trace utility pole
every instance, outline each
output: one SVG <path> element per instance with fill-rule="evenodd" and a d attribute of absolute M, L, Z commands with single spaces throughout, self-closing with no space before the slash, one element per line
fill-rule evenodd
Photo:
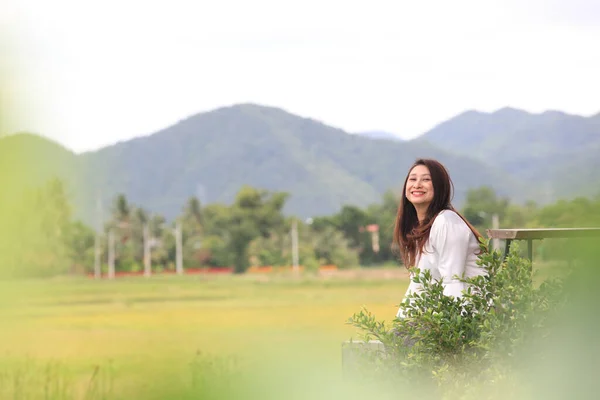
<path fill-rule="evenodd" d="M 108 278 L 110 279 L 114 279 L 115 275 L 115 246 L 114 233 L 112 229 L 110 229 L 108 233 Z"/>
<path fill-rule="evenodd" d="M 144 275 L 148 278 L 151 274 L 151 258 L 150 239 L 150 235 L 148 223 L 145 223 L 143 229 L 143 246 L 144 252 L 143 256 L 144 260 Z"/>
<path fill-rule="evenodd" d="M 297 221 L 294 219 L 292 222 L 291 236 L 292 244 L 292 258 L 293 270 L 297 273 L 299 268 L 298 241 L 298 234 Z"/>
<path fill-rule="evenodd" d="M 498 214 L 494 213 L 492 216 L 492 228 L 495 229 L 499 229 L 499 218 Z M 500 246 L 499 239 L 495 238 L 493 239 L 492 240 L 492 244 L 493 250 L 499 250 Z"/>
<path fill-rule="evenodd" d="M 100 260 L 101 256 L 100 239 L 98 231 L 95 236 L 95 250 L 94 271 L 94 278 L 96 279 L 100 279 L 101 277 L 101 273 Z"/>
<path fill-rule="evenodd" d="M 370 224 L 366 226 L 366 230 L 371 234 L 371 238 L 372 248 L 374 253 L 378 253 L 380 251 L 379 238 L 379 225 L 377 224 Z"/>
<path fill-rule="evenodd" d="M 182 239 L 181 224 L 178 220 L 176 223 L 175 233 L 176 245 L 176 273 L 179 275 L 183 274 L 182 248 Z"/>
<path fill-rule="evenodd" d="M 95 250 L 94 269 L 94 273 L 95 279 L 101 279 L 101 248 L 100 233 L 102 230 L 102 208 L 101 197 L 97 196 L 96 234 L 95 235 Z"/>

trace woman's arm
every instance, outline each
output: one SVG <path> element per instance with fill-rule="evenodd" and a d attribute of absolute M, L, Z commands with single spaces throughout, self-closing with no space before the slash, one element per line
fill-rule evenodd
<path fill-rule="evenodd" d="M 430 242 L 435 252 L 438 271 L 440 273 L 444 288 L 444 294 L 456 297 L 460 297 L 466 285 L 455 278 L 456 275 L 463 277 L 465 269 L 469 246 L 471 231 L 461 218 L 452 214 L 448 215 L 445 213 L 436 218 L 430 232 Z"/>

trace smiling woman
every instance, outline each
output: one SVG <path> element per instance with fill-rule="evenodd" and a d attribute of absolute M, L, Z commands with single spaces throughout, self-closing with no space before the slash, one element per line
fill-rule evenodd
<path fill-rule="evenodd" d="M 459 297 L 467 286 L 458 278 L 467 278 L 484 274 L 485 270 L 477 264 L 481 234 L 451 205 L 453 184 L 445 167 L 436 160 L 426 159 L 418 159 L 410 169 L 405 181 L 402 195 L 398 209 L 394 234 L 394 242 L 400 250 L 402 259 L 407 268 L 420 271 L 430 270 L 433 279 L 441 280 L 444 287 L 444 294 Z M 420 290 L 420 284 L 411 281 L 406 295 Z M 396 317 L 402 317 L 401 308 Z"/>

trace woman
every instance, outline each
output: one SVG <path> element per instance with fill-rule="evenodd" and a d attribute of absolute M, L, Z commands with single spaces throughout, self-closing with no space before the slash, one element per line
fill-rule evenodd
<path fill-rule="evenodd" d="M 485 274 L 485 270 L 476 264 L 480 248 L 479 243 L 480 234 L 470 223 L 455 210 L 451 204 L 453 184 L 446 169 L 440 162 L 429 159 L 419 159 L 413 164 L 406 178 L 398 210 L 394 232 L 394 242 L 400 250 L 403 262 L 410 269 L 415 267 L 421 271 L 430 270 L 433 280 L 441 280 L 446 295 L 460 297 L 466 285 L 454 276 L 466 278 Z M 411 281 L 406 294 L 420 290 L 420 285 Z M 402 310 L 398 309 L 397 317 L 403 317 Z"/>

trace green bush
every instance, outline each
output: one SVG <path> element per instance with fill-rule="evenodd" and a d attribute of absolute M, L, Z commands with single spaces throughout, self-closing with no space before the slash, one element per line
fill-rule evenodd
<path fill-rule="evenodd" d="M 385 345 L 385 356 L 362 353 L 369 365 L 362 373 L 397 380 L 422 388 L 422 394 L 426 397 L 425 388 L 432 389 L 430 395 L 436 398 L 491 398 L 495 391 L 502 399 L 522 388 L 518 372 L 525 361 L 530 362 L 532 357 L 543 358 L 543 349 L 537 342 L 549 333 L 551 318 L 565 303 L 562 281 L 556 277 L 547 280 L 538 286 L 533 285 L 531 261 L 519 257 L 515 248 L 504 261 L 498 252 L 480 254 L 478 265 L 487 271 L 486 275 L 462 280 L 470 285 L 460 299 L 444 295 L 442 282 L 433 280 L 429 271 L 416 271 L 412 279 L 423 286 L 422 292 L 410 294 L 401 306 L 406 318 L 394 320 L 391 328 L 364 309 L 352 316 L 348 321 L 362 332 L 365 341 L 377 339 Z M 486 243 L 482 243 L 482 249 L 489 248 Z"/>

